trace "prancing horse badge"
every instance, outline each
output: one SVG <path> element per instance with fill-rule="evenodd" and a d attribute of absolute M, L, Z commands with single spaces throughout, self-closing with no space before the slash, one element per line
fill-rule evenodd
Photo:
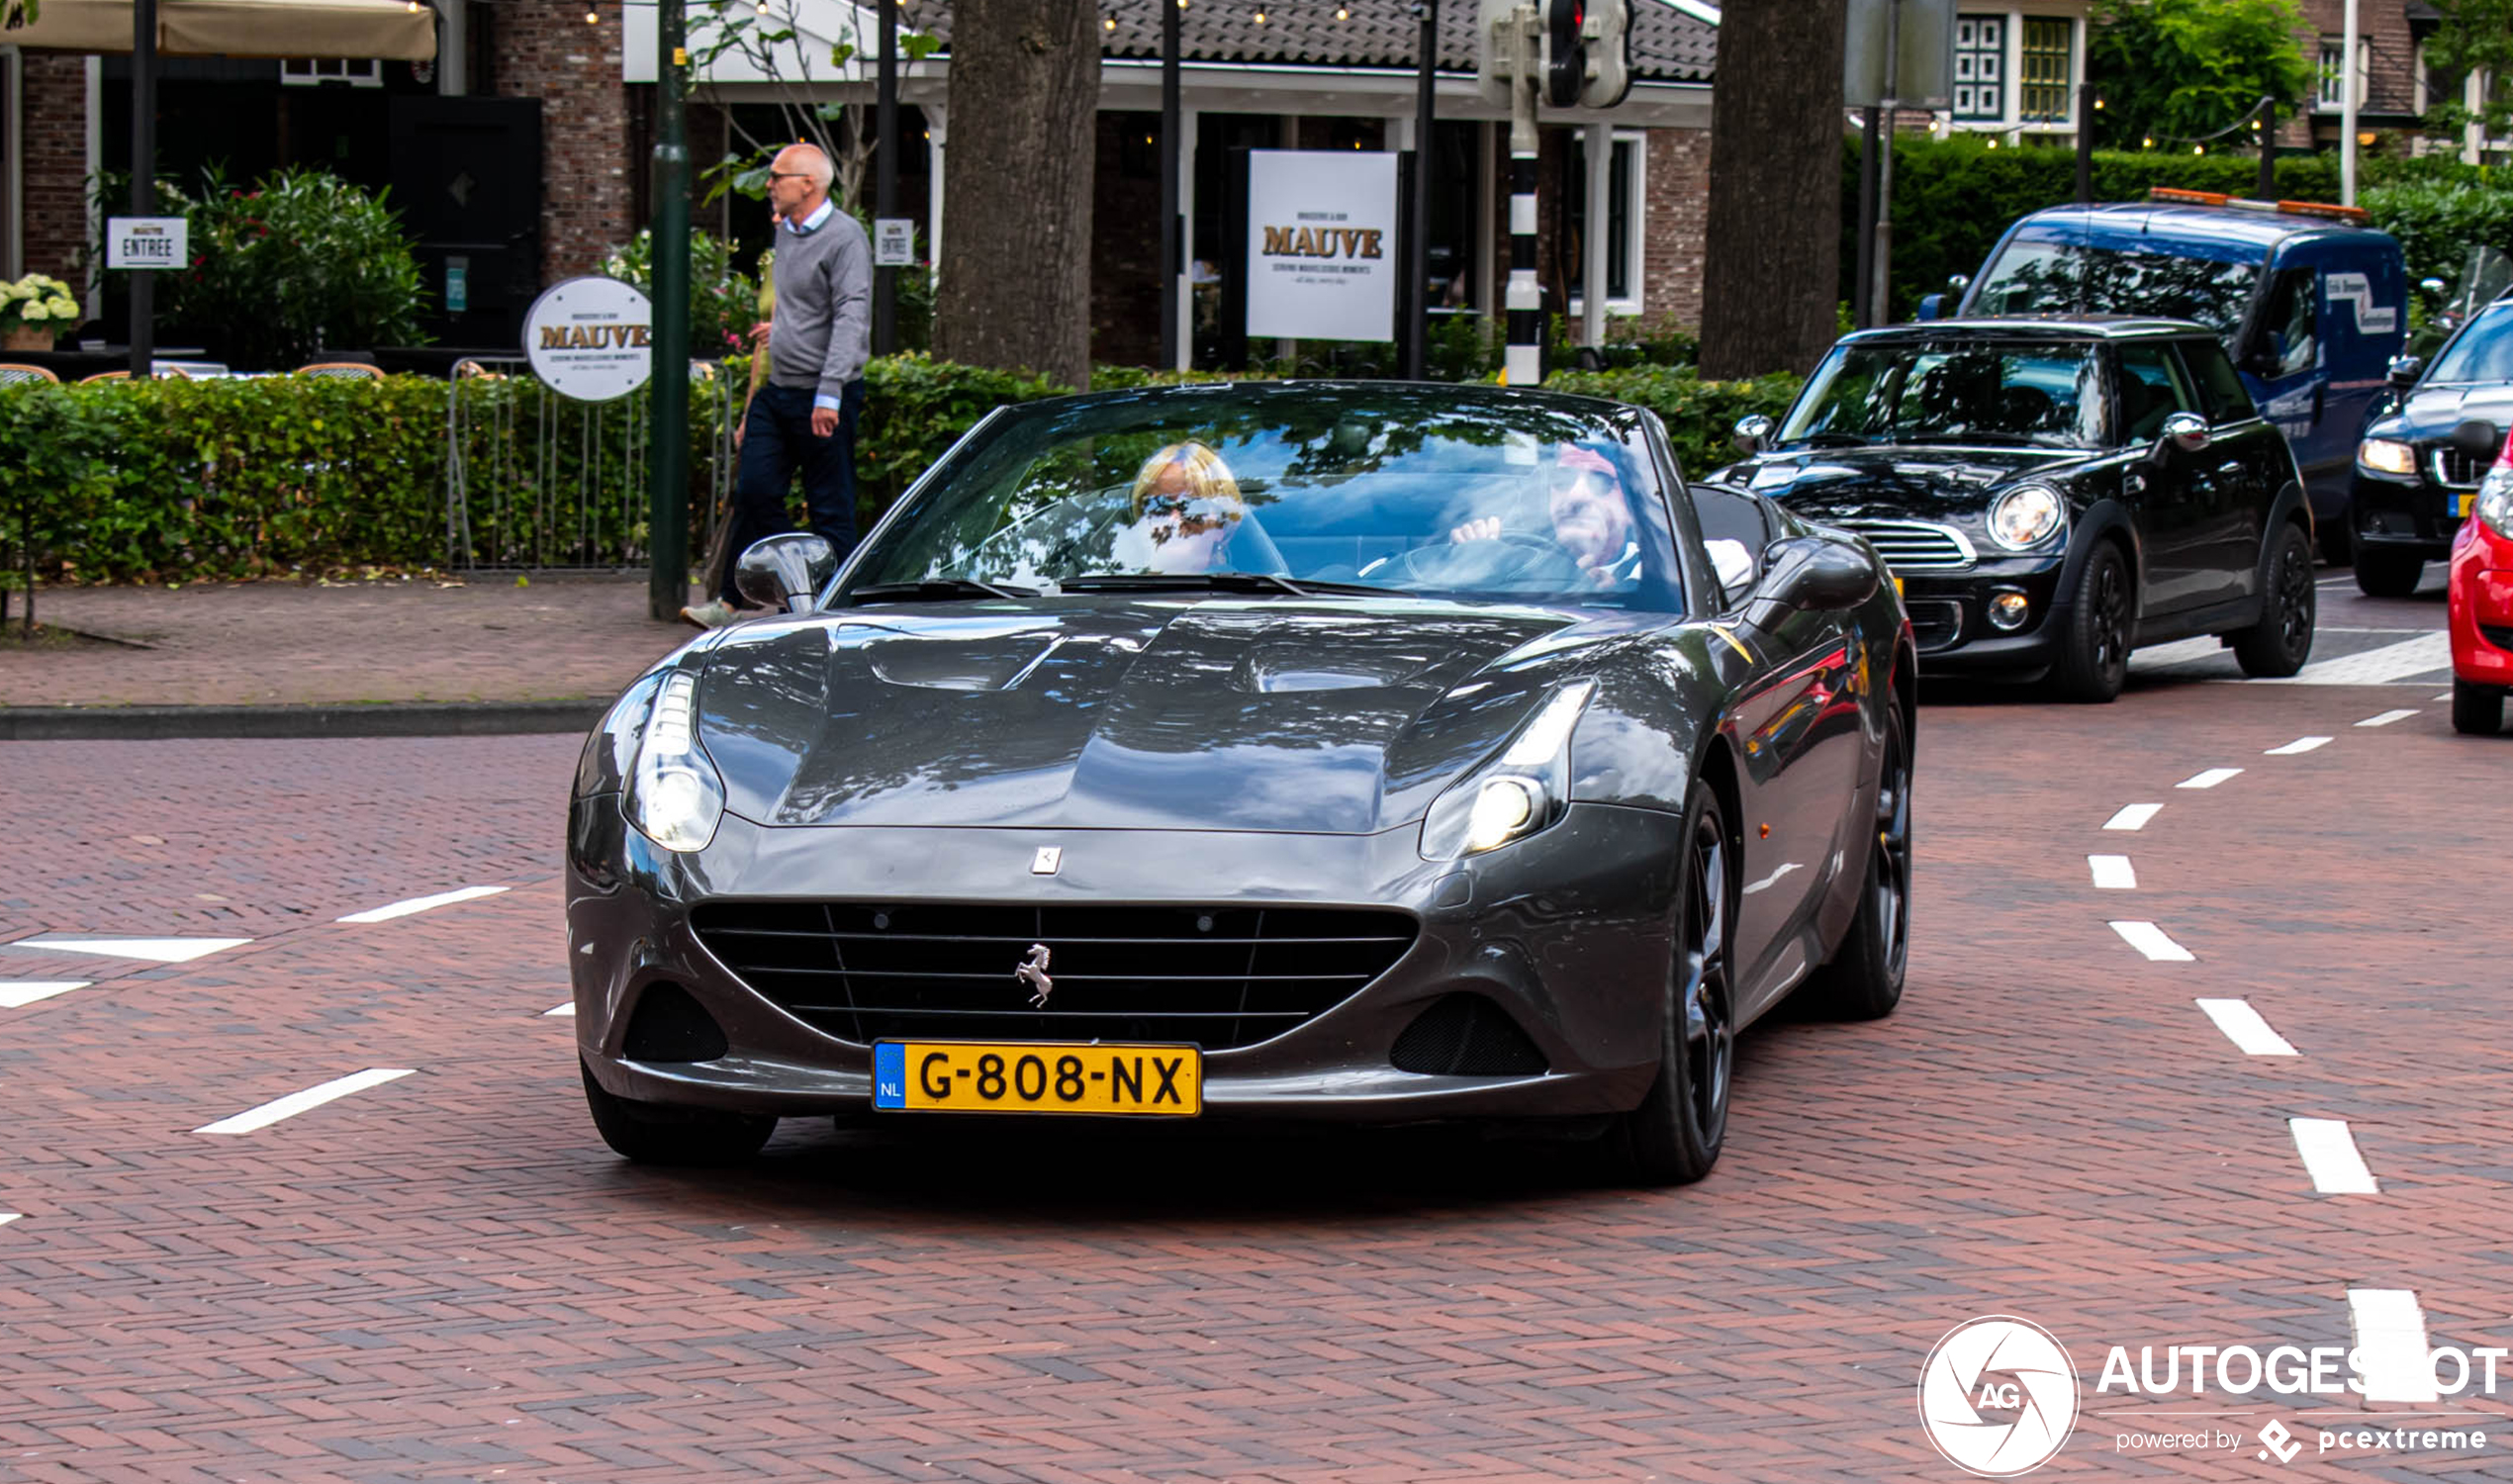
<path fill-rule="evenodd" d="M 1053 981 L 1046 972 L 1052 957 L 1050 949 L 1043 945 L 1032 944 L 1024 961 L 1014 972 L 1014 978 L 1036 990 L 1030 1002 L 1035 1007 L 1045 1007 L 1053 988 Z"/>
<path fill-rule="evenodd" d="M 1061 847 L 1038 847 L 1035 853 L 1031 870 L 1032 874 L 1051 876 L 1057 874 L 1061 864 Z"/>

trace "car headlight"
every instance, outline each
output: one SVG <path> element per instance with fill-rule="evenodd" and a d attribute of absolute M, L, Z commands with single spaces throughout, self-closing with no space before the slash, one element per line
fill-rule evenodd
<path fill-rule="evenodd" d="M 701 850 L 710 842 L 723 812 L 724 794 L 720 779 L 698 741 L 695 703 L 696 676 L 683 670 L 668 677 L 658 691 L 640 740 L 628 794 L 628 818 L 642 833 L 667 850 L 684 853 Z"/>
<path fill-rule="evenodd" d="M 1989 511 L 1988 530 L 2000 544 L 2021 551 L 2045 540 L 2061 527 L 2066 515 L 2065 504 L 2054 490 L 2038 485 L 2025 485 L 2005 492 L 1995 501 Z"/>
<path fill-rule="evenodd" d="M 2474 507 L 2474 512 L 2482 523 L 2498 537 L 2513 541 L 2513 466 L 2499 465 L 2490 470 L 2482 483 Z"/>
<path fill-rule="evenodd" d="M 1570 736 L 1594 690 L 1594 681 L 1581 681 L 1558 690 L 1505 749 L 1441 794 L 1426 815 L 1420 852 L 1426 860 L 1446 861 L 1486 852 L 1536 832 L 1560 817 L 1568 803 Z"/>
<path fill-rule="evenodd" d="M 2368 438 L 2359 445 L 2357 463 L 2368 471 L 2393 475 L 2407 476 L 2416 474 L 2416 455 L 2412 445 L 2401 440 L 2382 438 Z"/>

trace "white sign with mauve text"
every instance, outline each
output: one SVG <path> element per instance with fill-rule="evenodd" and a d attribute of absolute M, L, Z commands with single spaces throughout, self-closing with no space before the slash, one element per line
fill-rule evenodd
<path fill-rule="evenodd" d="M 1383 151 L 1250 151 L 1247 332 L 1251 336 L 1376 341 L 1393 339 L 1397 291 L 1397 154 Z"/>

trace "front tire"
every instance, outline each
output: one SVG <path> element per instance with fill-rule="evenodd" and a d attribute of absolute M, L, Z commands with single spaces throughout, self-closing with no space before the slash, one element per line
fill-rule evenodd
<path fill-rule="evenodd" d="M 2456 678 L 2453 685 L 2451 710 L 2453 726 L 2456 732 L 2468 735 L 2494 736 L 2502 729 L 2506 689 L 2464 681 Z"/>
<path fill-rule="evenodd" d="M 1886 696 L 1887 741 L 1880 765 L 1868 862 L 1858 912 L 1832 957 L 1812 975 L 1805 991 L 1814 1009 L 1835 1018 L 1857 1020 L 1880 1019 L 1895 1010 L 1903 991 L 1908 964 L 1911 867 L 1911 756 L 1901 710 L 1890 694 Z"/>
<path fill-rule="evenodd" d="M 2232 636 L 2235 658 L 2246 676 L 2257 678 L 2286 678 L 2298 673 L 2308 658 L 2313 642 L 2317 603 L 2317 586 L 2309 543 L 2300 527 L 2288 523 L 2275 540 L 2260 621 Z"/>
<path fill-rule="evenodd" d="M 778 1120 L 773 1116 L 740 1114 L 640 1103 L 612 1095 L 601 1087 L 580 1058 L 580 1067 L 589 1111 L 606 1146 L 633 1162 L 662 1165 L 718 1165 L 740 1162 L 757 1154 L 774 1132 Z"/>
<path fill-rule="evenodd" d="M 1688 802 L 1679 887 L 1678 951 L 1671 969 L 1661 1026 L 1659 1071 L 1641 1105 L 1622 1119 L 1626 1161 L 1634 1181 L 1652 1185 L 1690 1184 L 1709 1174 L 1722 1146 L 1733 1067 L 1734 1001 L 1729 972 L 1729 939 L 1737 895 L 1730 839 L 1717 791 L 1697 780 Z"/>
<path fill-rule="evenodd" d="M 2405 598 L 2413 595 L 2419 586 L 2425 564 L 2424 558 L 2416 553 L 2391 551 L 2359 543 L 2355 551 L 2354 572 L 2359 590 L 2367 596 L 2380 598 Z"/>
<path fill-rule="evenodd" d="M 2098 703 L 2114 700 L 2125 685 L 2133 617 L 2133 588 L 2127 564 L 2118 546 L 2106 540 L 2089 554 L 2074 589 L 2054 679 L 2060 695 L 2079 701 Z"/>

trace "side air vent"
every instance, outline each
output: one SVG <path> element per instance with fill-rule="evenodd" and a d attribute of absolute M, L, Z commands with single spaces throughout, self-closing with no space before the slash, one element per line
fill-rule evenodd
<path fill-rule="evenodd" d="M 1534 1075 L 1549 1069 L 1545 1056 L 1507 1013 L 1487 998 L 1476 994 L 1456 993 L 1443 997 L 1414 1020 L 1396 1039 L 1389 1061 L 1397 1069 L 1424 1074 L 1481 1076 Z"/>
<path fill-rule="evenodd" d="M 646 987 L 640 994 L 624 1036 L 623 1054 L 631 1061 L 685 1063 L 712 1061 L 726 1055 L 728 1040 L 719 1025 L 680 984 L 659 981 Z"/>

